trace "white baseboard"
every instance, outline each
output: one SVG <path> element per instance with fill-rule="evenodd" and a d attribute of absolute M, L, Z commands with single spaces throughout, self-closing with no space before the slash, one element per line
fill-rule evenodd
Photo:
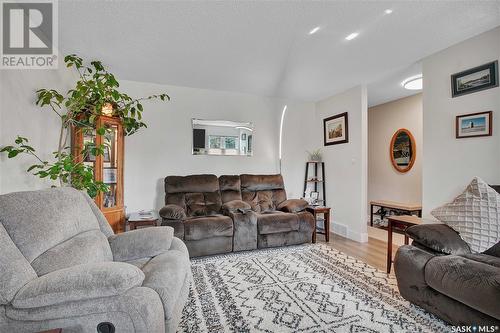
<path fill-rule="evenodd" d="M 331 232 L 339 235 L 343 237 L 348 238 L 357 242 L 364 243 L 368 241 L 368 233 L 361 233 L 351 230 L 345 225 L 340 223 L 332 222 L 331 227 L 332 225 L 332 230 Z"/>

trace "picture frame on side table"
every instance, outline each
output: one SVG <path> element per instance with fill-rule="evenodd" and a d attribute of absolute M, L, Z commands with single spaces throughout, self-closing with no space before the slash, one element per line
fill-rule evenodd
<path fill-rule="evenodd" d="M 451 75 L 451 82 L 452 98 L 467 94 L 496 87 L 499 85 L 498 78 L 498 60 Z"/>
<path fill-rule="evenodd" d="M 323 119 L 324 127 L 324 146 L 346 143 L 349 141 L 348 134 L 348 114 L 349 113 L 346 112 Z"/>
<path fill-rule="evenodd" d="M 456 116 L 456 138 L 459 139 L 464 138 L 477 137 L 492 136 L 492 111 L 485 111 L 487 112 L 482 112 L 467 114 Z"/>

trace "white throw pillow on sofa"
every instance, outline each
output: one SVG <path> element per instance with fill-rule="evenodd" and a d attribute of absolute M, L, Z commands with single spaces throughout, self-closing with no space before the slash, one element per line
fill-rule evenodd
<path fill-rule="evenodd" d="M 477 177 L 475 177 L 463 193 L 457 197 L 451 202 L 433 210 L 431 214 L 440 221 L 448 225 L 459 233 L 462 238 L 469 246 L 473 252 L 483 252 L 499 242 L 500 238 L 500 195 L 484 181 Z"/>

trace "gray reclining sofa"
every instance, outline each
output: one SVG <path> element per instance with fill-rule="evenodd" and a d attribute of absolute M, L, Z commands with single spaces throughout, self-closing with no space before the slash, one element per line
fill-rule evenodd
<path fill-rule="evenodd" d="M 190 262 L 187 249 L 183 242 L 173 236 L 173 229 L 168 227 L 146 228 L 115 235 L 94 202 L 84 193 L 71 188 L 56 188 L 39 191 L 10 193 L 0 196 L 0 332 L 36 332 L 60 327 L 65 332 L 97 332 L 97 325 L 113 325 L 116 332 L 175 332 L 181 317 L 182 310 L 187 299 L 191 278 Z"/>
<path fill-rule="evenodd" d="M 399 248 L 395 258 L 395 270 L 400 294 L 409 301 L 436 315 L 451 324 L 461 327 L 483 326 L 489 329 L 500 326 L 500 242 L 483 253 L 472 253 L 469 248 L 456 231 L 444 224 L 423 224 L 410 227 L 406 230 L 406 234 L 413 240 L 412 245 L 406 245 Z"/>
<path fill-rule="evenodd" d="M 282 175 L 248 175 L 244 174 L 239 176 L 227 175 L 218 177 L 213 175 L 169 176 L 165 178 L 165 205 L 160 211 L 163 225 L 174 227 L 176 237 L 183 239 L 192 257 L 254 249 L 306 243 L 311 241 L 315 221 L 313 215 L 305 211 L 308 202 L 300 199 L 287 199 Z"/>

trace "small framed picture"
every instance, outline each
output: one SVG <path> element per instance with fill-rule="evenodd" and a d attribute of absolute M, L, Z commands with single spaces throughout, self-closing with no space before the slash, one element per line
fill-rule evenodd
<path fill-rule="evenodd" d="M 474 68 L 451 75 L 452 97 L 456 97 L 467 94 L 479 91 L 496 87 L 499 85 L 498 80 L 498 61 L 494 61 Z"/>
<path fill-rule="evenodd" d="M 486 112 L 482 112 L 462 115 L 456 116 L 456 138 L 464 138 L 475 137 L 492 136 L 492 111 L 488 111 Z"/>
<path fill-rule="evenodd" d="M 117 169 L 115 168 L 103 168 L 103 182 L 106 184 L 115 184 L 117 181 Z"/>
<path fill-rule="evenodd" d="M 346 112 L 336 115 L 332 116 L 323 120 L 324 124 L 324 146 L 339 144 L 348 142 L 348 113 Z"/>
<path fill-rule="evenodd" d="M 318 203 L 319 197 L 319 192 L 315 191 L 311 191 L 313 192 L 310 192 L 310 196 L 311 204 L 313 204 L 313 205 Z"/>

